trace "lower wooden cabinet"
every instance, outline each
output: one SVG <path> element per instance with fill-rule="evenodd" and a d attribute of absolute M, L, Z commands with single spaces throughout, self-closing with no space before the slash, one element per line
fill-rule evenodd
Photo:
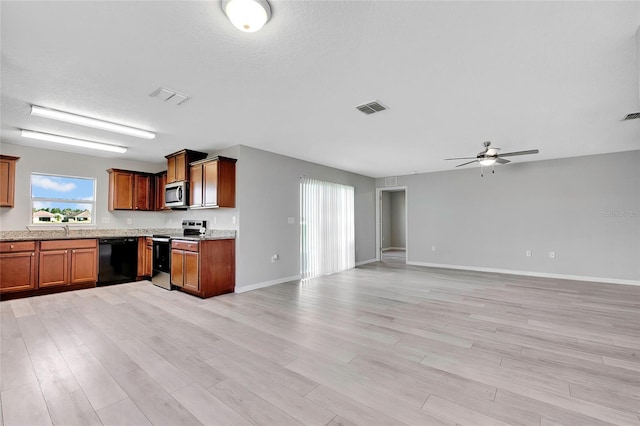
<path fill-rule="evenodd" d="M 87 283 L 95 283 L 97 279 L 98 251 L 96 239 L 82 239 L 80 240 L 60 240 L 42 241 L 40 245 L 39 268 L 39 279 L 38 284 L 40 288 Z"/>
<path fill-rule="evenodd" d="M 30 290 L 36 288 L 37 282 L 37 247 L 35 241 L 28 241 L 24 242 L 4 242 L 0 243 L 0 293 L 5 293 Z"/>
<path fill-rule="evenodd" d="M 138 242 L 138 251 L 137 274 L 140 277 L 149 278 L 152 276 L 153 248 L 153 243 L 152 238 L 148 237 L 139 237 Z"/>
<path fill-rule="evenodd" d="M 235 239 L 225 240 L 205 240 L 199 241 L 173 240 L 171 254 L 171 283 L 189 293 L 205 298 L 227 293 L 233 292 L 235 288 Z"/>

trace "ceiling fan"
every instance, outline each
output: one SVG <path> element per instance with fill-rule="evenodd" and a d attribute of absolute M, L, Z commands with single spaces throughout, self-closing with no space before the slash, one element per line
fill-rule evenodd
<path fill-rule="evenodd" d="M 448 158 L 444 160 L 473 160 L 458 165 L 455 167 L 459 167 L 478 162 L 482 166 L 492 166 L 495 164 L 505 164 L 511 161 L 503 158 L 504 157 L 534 154 L 540 153 L 538 149 L 505 153 L 497 153 L 501 148 L 490 147 L 491 142 L 486 140 L 483 144 L 485 149 L 482 152 L 478 153 L 476 157 L 462 157 Z"/>

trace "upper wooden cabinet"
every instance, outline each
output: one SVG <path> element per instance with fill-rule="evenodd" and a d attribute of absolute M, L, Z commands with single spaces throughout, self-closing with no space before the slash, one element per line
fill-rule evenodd
<path fill-rule="evenodd" d="M 188 170 L 189 172 L 189 163 L 206 158 L 208 154 L 201 152 L 189 150 L 185 149 L 165 156 L 167 159 L 167 179 L 166 183 L 170 183 L 189 180 Z"/>
<path fill-rule="evenodd" d="M 109 177 L 109 192 L 108 207 L 109 211 L 118 210 L 136 210 L 147 211 L 155 209 L 155 175 L 148 173 L 117 169 L 108 169 Z"/>
<path fill-rule="evenodd" d="M 0 207 L 14 207 L 15 189 L 15 165 L 20 157 L 16 157 L 4 155 L 0 155 Z"/>
<path fill-rule="evenodd" d="M 155 178 L 155 211 L 171 211 L 171 208 L 165 206 L 165 186 L 167 182 L 167 170 L 162 172 L 156 173 Z"/>
<path fill-rule="evenodd" d="M 235 207 L 235 167 L 236 159 L 218 156 L 208 159 L 197 161 L 190 164 L 190 208 L 202 208 Z"/>

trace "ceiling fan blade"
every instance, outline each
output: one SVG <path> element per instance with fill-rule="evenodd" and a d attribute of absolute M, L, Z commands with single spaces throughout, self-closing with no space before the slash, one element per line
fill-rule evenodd
<path fill-rule="evenodd" d="M 505 164 L 510 162 L 510 160 L 508 160 L 500 158 L 496 158 L 496 163 L 501 164 Z"/>
<path fill-rule="evenodd" d="M 456 158 L 447 158 L 444 160 L 460 160 L 471 159 L 475 159 L 478 157 L 458 157 Z"/>
<path fill-rule="evenodd" d="M 535 150 L 520 151 L 516 152 L 504 153 L 498 154 L 498 157 L 515 156 L 520 155 L 524 155 L 535 154 L 539 153 L 539 150 L 537 149 L 533 149 Z"/>
<path fill-rule="evenodd" d="M 455 167 L 458 167 L 464 166 L 466 165 L 477 162 L 478 161 L 477 159 L 466 163 L 460 164 Z"/>

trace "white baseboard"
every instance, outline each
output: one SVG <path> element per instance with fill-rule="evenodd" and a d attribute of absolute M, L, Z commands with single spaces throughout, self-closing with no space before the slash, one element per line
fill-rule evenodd
<path fill-rule="evenodd" d="M 381 251 L 397 250 L 400 251 L 406 251 L 406 248 L 402 247 L 389 247 L 385 248 L 382 248 Z"/>
<path fill-rule="evenodd" d="M 374 258 L 375 259 L 370 259 L 354 263 L 356 267 L 359 266 L 366 264 L 371 263 L 378 261 L 378 260 Z"/>
<path fill-rule="evenodd" d="M 252 284 L 247 286 L 237 287 L 235 289 L 235 293 L 241 293 L 258 289 L 288 282 L 293 281 L 300 280 L 301 276 L 299 275 L 273 280 L 260 283 Z"/>
<path fill-rule="evenodd" d="M 617 279 L 613 278 L 580 276 L 539 272 L 522 271 L 503 269 L 465 266 L 412 261 L 407 263 L 407 265 L 421 266 L 450 269 L 484 272 L 507 274 L 526 276 L 546 278 L 564 279 L 569 280 L 593 282 L 630 285 L 640 286 L 640 280 Z"/>

